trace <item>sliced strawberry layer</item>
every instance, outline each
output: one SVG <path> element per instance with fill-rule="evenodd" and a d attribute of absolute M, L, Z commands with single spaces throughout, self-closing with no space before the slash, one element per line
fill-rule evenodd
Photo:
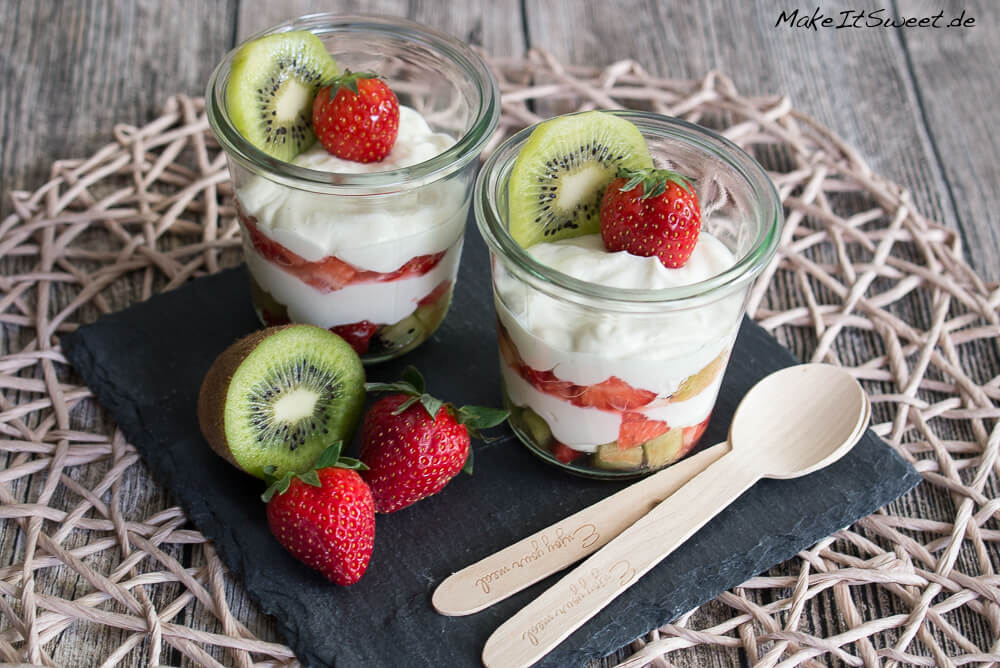
<path fill-rule="evenodd" d="M 428 255 L 417 256 L 393 272 L 383 273 L 359 269 L 333 256 L 329 256 L 315 262 L 307 260 L 260 232 L 255 223 L 255 219 L 239 211 L 240 218 L 250 236 L 250 240 L 254 247 L 262 256 L 317 290 L 326 293 L 341 289 L 349 285 L 362 283 L 387 282 L 424 275 L 438 265 L 445 255 L 446 251 Z"/>
<path fill-rule="evenodd" d="M 594 385 L 582 386 L 560 379 L 550 370 L 536 370 L 525 363 L 502 326 L 498 326 L 499 346 L 502 357 L 524 380 L 540 391 L 558 397 L 579 407 L 589 407 L 607 411 L 620 412 L 637 409 L 652 402 L 656 397 L 655 392 L 633 387 L 626 382 L 615 376 Z"/>
<path fill-rule="evenodd" d="M 670 428 L 665 421 L 648 419 L 643 414 L 635 412 L 625 412 L 622 416 L 622 420 L 619 427 L 619 432 L 617 441 L 619 449 L 626 449 L 640 445 L 661 435 Z"/>

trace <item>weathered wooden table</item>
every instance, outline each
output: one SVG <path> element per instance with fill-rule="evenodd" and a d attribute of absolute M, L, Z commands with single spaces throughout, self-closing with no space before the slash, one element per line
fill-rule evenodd
<path fill-rule="evenodd" d="M 1000 7 L 989 0 L 966 2 L 901 0 L 886 4 L 878 19 L 943 16 L 940 25 L 961 14 L 975 25 L 956 28 L 794 27 L 780 17 L 796 8 L 788 3 L 672 2 L 652 0 L 575 1 L 501 0 L 465 3 L 429 0 L 382 0 L 270 2 L 266 0 L 127 2 L 63 2 L 59 0 L 7 0 L 0 3 L 0 123 L 0 192 L 33 189 L 46 180 L 52 160 L 89 155 L 106 142 L 115 123 L 142 124 L 155 116 L 169 94 L 202 95 L 209 73 L 225 52 L 244 37 L 284 18 L 321 10 L 403 16 L 450 33 L 499 56 L 519 56 L 532 47 L 544 47 L 563 62 L 596 66 L 631 57 L 653 73 L 695 79 L 715 68 L 729 75 L 742 93 L 786 94 L 797 108 L 817 118 L 857 148 L 874 170 L 910 189 L 918 208 L 926 215 L 958 230 L 973 268 L 987 281 L 1000 280 L 1000 168 L 996 159 L 1000 144 L 995 128 L 1000 104 L 1000 52 L 994 46 L 1000 35 Z M 264 638 L 276 638 L 268 622 L 247 600 L 229 601 L 233 612 Z M 166 508 L 170 503 L 163 491 L 146 489 L 125 491 Z M 68 630 L 65 642 L 113 646 L 122 636 L 75 638 Z M 0 537 L 0 556 L 15 553 L 18 532 L 6 529 Z M 829 1 L 818 10 L 840 22 L 841 12 L 862 7 Z M 812 17 L 815 7 L 802 5 L 796 18 Z M 11 210 L 6 197 L 0 206 L 0 220 Z M 87 666 L 86 654 L 64 653 Z"/>

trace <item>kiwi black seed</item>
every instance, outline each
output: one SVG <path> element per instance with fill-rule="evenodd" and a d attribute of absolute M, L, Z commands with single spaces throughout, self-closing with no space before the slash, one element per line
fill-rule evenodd
<path fill-rule="evenodd" d="M 293 31 L 268 35 L 244 44 L 233 57 L 226 92 L 227 109 L 234 127 L 256 147 L 281 160 L 289 161 L 315 142 L 312 126 L 312 108 L 317 89 L 340 73 L 337 65 L 317 36 L 307 31 Z"/>
<path fill-rule="evenodd" d="M 524 247 L 543 241 L 551 241 L 599 232 L 599 209 L 604 190 L 616 174 L 619 167 L 640 168 L 652 166 L 652 161 L 644 139 L 637 127 L 627 120 L 605 112 L 592 111 L 558 117 L 540 124 L 529 136 L 513 165 L 508 186 L 509 230 L 514 240 Z"/>
<path fill-rule="evenodd" d="M 271 466 L 275 475 L 308 470 L 326 447 L 336 440 L 349 440 L 359 418 L 364 398 L 364 370 L 356 353 L 343 339 L 327 330 L 307 325 L 288 325 L 262 330 L 233 344 L 212 365 L 202 385 L 198 408 L 200 428 L 213 449 L 236 466 L 257 477 L 266 477 Z"/>

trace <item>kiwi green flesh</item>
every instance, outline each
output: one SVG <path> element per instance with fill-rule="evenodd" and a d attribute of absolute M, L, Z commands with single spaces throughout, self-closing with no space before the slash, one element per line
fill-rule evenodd
<path fill-rule="evenodd" d="M 294 31 L 268 35 L 244 44 L 233 58 L 226 90 L 226 104 L 233 126 L 252 144 L 266 153 L 283 161 L 290 161 L 302 151 L 310 147 L 315 141 L 312 125 L 312 108 L 317 89 L 339 73 L 338 66 L 318 37 L 309 31 Z"/>
<path fill-rule="evenodd" d="M 364 371 L 359 357 L 343 339 L 327 330 L 307 325 L 290 325 L 267 329 L 228 349 L 210 370 L 203 387 L 199 410 L 203 430 L 214 449 L 246 472 L 261 478 L 268 476 L 268 467 L 275 467 L 274 475 L 309 470 L 322 452 L 335 440 L 349 441 L 358 422 L 364 401 Z M 222 393 L 212 393 L 213 375 L 230 378 Z"/>
<path fill-rule="evenodd" d="M 600 232 L 599 210 L 604 191 L 621 166 L 635 169 L 654 166 L 645 141 L 637 127 L 627 120 L 598 110 L 558 117 L 540 124 L 531 134 L 519 153 L 512 168 L 508 186 L 509 230 L 514 240 L 524 248 L 543 241 L 549 242 Z"/>
<path fill-rule="evenodd" d="M 413 313 L 396 323 L 381 326 L 377 332 L 378 341 L 388 350 L 398 350 L 410 345 L 419 340 L 424 340 L 434 332 L 441 323 L 446 315 L 450 304 L 453 291 L 449 290 L 446 294 L 430 304 L 419 306 Z"/>

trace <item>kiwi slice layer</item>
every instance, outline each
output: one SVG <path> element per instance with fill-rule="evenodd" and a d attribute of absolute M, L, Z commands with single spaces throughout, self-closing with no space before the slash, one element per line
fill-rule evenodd
<path fill-rule="evenodd" d="M 604 191 L 621 166 L 632 168 L 652 167 L 652 160 L 644 139 L 636 126 L 622 118 L 595 110 L 558 117 L 540 124 L 531 134 L 515 160 L 509 180 L 509 230 L 514 240 L 525 248 L 541 241 L 552 241 L 599 232 L 599 207 Z"/>
<path fill-rule="evenodd" d="M 202 432 L 214 450 L 239 468 L 257 477 L 266 477 L 270 466 L 278 477 L 288 471 L 301 472 L 308 470 L 328 445 L 337 440 L 349 440 L 358 421 L 364 400 L 364 370 L 358 355 L 342 338 L 324 329 L 308 325 L 288 325 L 261 330 L 233 344 L 212 365 L 201 387 L 198 410 Z"/>
<path fill-rule="evenodd" d="M 234 127 L 257 148 L 280 160 L 289 161 L 315 142 L 312 126 L 312 107 L 317 90 L 340 71 L 318 36 L 308 31 L 293 31 L 268 35 L 244 44 L 233 58 L 226 90 L 226 104 Z"/>

